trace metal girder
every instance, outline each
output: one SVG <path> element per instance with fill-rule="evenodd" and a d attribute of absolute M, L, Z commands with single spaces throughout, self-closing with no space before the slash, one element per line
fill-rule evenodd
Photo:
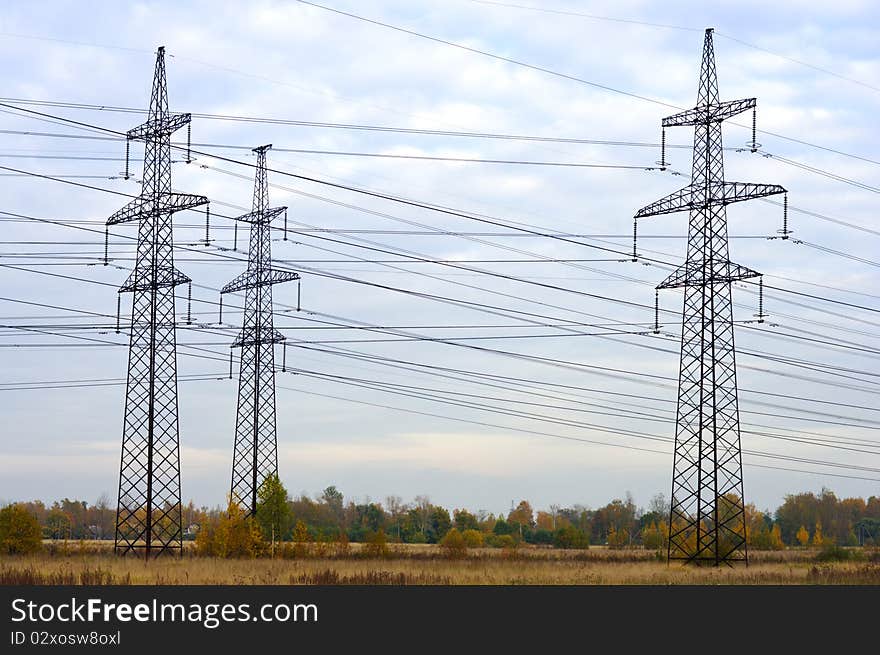
<path fill-rule="evenodd" d="M 126 292 L 173 287 L 186 283 L 191 282 L 190 278 L 172 266 L 148 266 L 136 264 L 135 269 L 129 276 L 124 284 L 119 288 L 119 292 Z"/>
<path fill-rule="evenodd" d="M 245 290 L 257 287 L 277 284 L 301 279 L 298 273 L 266 267 L 258 270 L 249 270 L 239 275 L 221 289 L 222 294 Z"/>
<path fill-rule="evenodd" d="M 153 118 L 149 119 L 144 123 L 126 132 L 127 138 L 134 140 L 144 140 L 169 135 L 191 122 L 191 114 L 187 113 L 179 113 L 175 114 L 170 114 L 158 115 Z"/>
<path fill-rule="evenodd" d="M 235 341 L 233 342 L 232 347 L 240 347 L 264 344 L 275 344 L 284 342 L 287 339 L 277 330 L 270 326 L 259 326 L 250 328 L 243 328 L 239 332 Z"/>
<path fill-rule="evenodd" d="M 162 214 L 169 214 L 207 204 L 208 200 L 205 196 L 190 194 L 167 192 L 162 194 L 141 195 L 113 214 L 108 220 L 106 225 L 111 225 L 138 220 L 148 216 L 156 216 Z"/>
<path fill-rule="evenodd" d="M 714 122 L 719 122 L 756 107 L 756 98 L 744 99 L 707 104 L 683 111 L 663 119 L 662 127 L 707 125 Z"/>
<path fill-rule="evenodd" d="M 689 286 L 700 286 L 727 283 L 760 276 L 760 273 L 748 268 L 726 260 L 710 261 L 704 266 L 694 262 L 687 262 L 679 267 L 657 286 L 658 289 L 679 288 Z"/>
<path fill-rule="evenodd" d="M 253 211 L 238 217 L 234 220 L 251 224 L 268 224 L 275 218 L 281 215 L 288 207 L 276 207 L 258 211 Z"/>
<path fill-rule="evenodd" d="M 786 189 L 779 185 L 754 183 L 718 181 L 699 186 L 690 185 L 640 209 L 634 217 L 639 218 L 699 209 L 705 209 L 714 205 L 726 205 L 738 202 L 785 193 Z"/>

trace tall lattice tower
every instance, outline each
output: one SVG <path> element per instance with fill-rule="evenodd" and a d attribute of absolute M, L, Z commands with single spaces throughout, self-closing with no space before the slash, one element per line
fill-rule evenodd
<path fill-rule="evenodd" d="M 143 549 L 145 557 L 182 547 L 174 287 L 191 280 L 173 266 L 172 213 L 208 203 L 206 197 L 171 192 L 171 133 L 190 123 L 190 114 L 169 113 L 164 55 L 164 47 L 159 47 L 157 56 L 147 121 L 127 132 L 127 151 L 130 140 L 142 140 L 145 144 L 142 190 L 139 196 L 108 219 L 107 226 L 133 221 L 139 221 L 136 263 L 132 272 L 119 291 L 133 293 L 130 341 L 115 539 L 116 552 L 122 554 Z"/>
<path fill-rule="evenodd" d="M 677 422 L 673 472 L 668 559 L 715 564 L 747 561 L 742 467 L 731 294 L 732 282 L 758 276 L 757 272 L 729 261 L 726 204 L 783 193 L 782 186 L 724 181 L 721 122 L 726 119 L 756 107 L 756 98 L 720 102 L 717 82 L 712 29 L 706 29 L 696 107 L 665 118 L 662 127 L 693 126 L 694 130 L 692 184 L 637 211 L 636 218 L 689 210 L 689 224 L 686 261 L 663 281 L 657 289 L 684 288 Z"/>
<path fill-rule="evenodd" d="M 255 177 L 252 211 L 235 219 L 251 224 L 247 270 L 221 289 L 221 294 L 245 291 L 243 326 L 232 346 L 241 348 L 237 411 L 230 498 L 251 514 L 256 514 L 258 489 L 267 476 L 278 473 L 276 421 L 274 345 L 284 341 L 284 336 L 273 326 L 272 285 L 300 279 L 295 272 L 274 269 L 271 264 L 271 221 L 285 211 L 286 207 L 269 208 L 266 156 L 271 144 L 254 148 L 258 159 Z"/>

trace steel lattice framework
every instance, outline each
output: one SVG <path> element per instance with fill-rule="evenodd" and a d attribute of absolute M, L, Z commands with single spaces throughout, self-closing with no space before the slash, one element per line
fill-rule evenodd
<path fill-rule="evenodd" d="M 705 31 L 697 106 L 662 120 L 663 127 L 694 126 L 692 184 L 637 211 L 636 218 L 688 210 L 689 224 L 686 261 L 656 288 L 684 288 L 684 297 L 677 418 L 667 559 L 718 565 L 748 560 L 746 537 L 742 467 L 731 293 L 733 282 L 758 276 L 757 272 L 728 260 L 727 204 L 786 192 L 782 186 L 724 181 L 721 121 L 757 106 L 755 98 L 724 102 L 719 101 L 712 28 Z"/>
<path fill-rule="evenodd" d="M 142 550 L 146 558 L 182 547 L 174 286 L 191 281 L 173 265 L 172 213 L 208 203 L 206 197 L 171 192 L 171 133 L 191 122 L 190 114 L 169 113 L 164 55 L 164 47 L 159 47 L 157 55 L 147 122 L 127 132 L 127 139 L 145 141 L 145 151 L 141 195 L 112 215 L 107 222 L 107 226 L 134 221 L 139 221 L 136 264 L 131 274 L 119 291 L 133 293 L 130 341 L 115 539 L 115 551 L 120 554 Z"/>
<path fill-rule="evenodd" d="M 256 514 L 258 489 L 267 477 L 277 473 L 277 449 L 274 347 L 285 339 L 273 326 L 272 285 L 300 279 L 297 273 L 273 268 L 271 264 L 271 220 L 286 211 L 286 207 L 269 208 L 268 203 L 268 187 L 266 165 L 266 153 L 271 144 L 254 148 L 258 158 L 255 179 L 252 211 L 235 219 L 251 224 L 247 270 L 222 288 L 221 294 L 245 291 L 243 326 L 232 346 L 241 348 L 236 425 L 231 484 L 231 500 L 251 514 Z"/>

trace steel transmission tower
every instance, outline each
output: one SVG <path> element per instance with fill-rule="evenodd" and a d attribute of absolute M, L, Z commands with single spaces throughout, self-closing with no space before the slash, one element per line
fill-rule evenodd
<path fill-rule="evenodd" d="M 232 346 L 241 348 L 237 410 L 230 499 L 251 514 L 256 514 L 258 489 L 268 475 L 277 474 L 277 450 L 274 345 L 286 339 L 273 326 L 272 285 L 300 279 L 298 273 L 274 269 L 271 264 L 271 221 L 286 211 L 286 207 L 269 208 L 266 156 L 271 144 L 254 148 L 258 158 L 255 179 L 252 211 L 235 219 L 251 224 L 247 270 L 221 289 L 221 294 L 245 291 L 244 315 L 242 328 Z"/>
<path fill-rule="evenodd" d="M 733 282 L 759 276 L 757 272 L 728 260 L 727 204 L 783 193 L 785 188 L 775 185 L 724 181 L 721 122 L 726 119 L 756 107 L 756 98 L 721 102 L 719 98 L 713 43 L 713 29 L 706 29 L 696 107 L 663 119 L 663 127 L 694 126 L 692 184 L 639 210 L 635 219 L 688 210 L 689 220 L 686 262 L 669 275 L 657 288 L 684 288 L 684 296 L 676 434 L 673 472 L 668 559 L 717 565 L 748 560 L 747 551 L 731 293 Z"/>
<path fill-rule="evenodd" d="M 169 113 L 164 55 L 164 46 L 157 53 L 148 117 L 145 123 L 128 131 L 127 140 L 144 140 L 145 148 L 142 190 L 139 196 L 107 219 L 107 226 L 134 221 L 139 221 L 136 262 L 131 275 L 118 291 L 133 293 L 130 341 L 115 539 L 116 552 L 122 554 L 142 548 L 146 557 L 182 547 L 174 287 L 191 281 L 173 263 L 172 213 L 206 204 L 209 200 L 202 196 L 171 192 L 171 133 L 190 123 L 190 114 Z"/>

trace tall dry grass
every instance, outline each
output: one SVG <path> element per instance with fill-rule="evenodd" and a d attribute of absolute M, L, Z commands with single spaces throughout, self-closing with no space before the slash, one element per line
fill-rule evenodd
<path fill-rule="evenodd" d="M 130 557 L 116 557 L 108 549 L 80 548 L 59 549 L 35 555 L 0 558 L 0 584 L 53 584 L 294 585 L 431 585 L 442 584 L 465 585 L 607 585 L 611 584 L 686 585 L 729 585 L 880 584 L 880 560 L 868 557 L 859 561 L 818 563 L 812 551 L 753 552 L 750 566 L 713 568 L 667 564 L 650 551 L 595 548 L 585 551 L 526 548 L 517 550 L 473 549 L 464 559 L 447 559 L 438 547 L 416 545 L 404 547 L 394 546 L 387 557 L 370 558 L 354 546 L 347 556 L 322 555 L 288 559 L 235 560 L 195 557 L 188 551 L 181 557 L 164 557 L 148 562 Z"/>

